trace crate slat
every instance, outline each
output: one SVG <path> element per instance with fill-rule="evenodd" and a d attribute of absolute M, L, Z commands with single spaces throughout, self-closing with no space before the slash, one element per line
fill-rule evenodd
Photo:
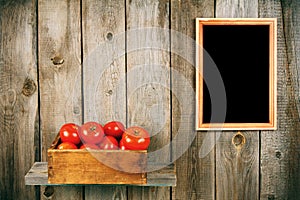
<path fill-rule="evenodd" d="M 147 165 L 147 151 L 131 151 L 109 150 L 48 150 L 48 179 L 49 183 L 64 184 L 116 184 L 114 183 L 123 184 L 144 184 L 147 180 L 144 172 Z"/>

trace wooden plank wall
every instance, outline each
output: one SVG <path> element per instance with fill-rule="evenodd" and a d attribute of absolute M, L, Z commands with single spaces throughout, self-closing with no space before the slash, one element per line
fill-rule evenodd
<path fill-rule="evenodd" d="M 201 0 L 197 1 L 163 0 L 117 0 L 111 1 L 51 0 L 0 0 L 0 146 L 0 199 L 71 199 L 75 200 L 88 199 L 216 199 L 262 199 L 266 200 L 281 199 L 297 199 L 300 195 L 300 156 L 299 93 L 300 33 L 300 2 L 296 0 Z M 239 135 L 234 131 L 218 132 L 194 132 L 194 118 L 195 76 L 194 59 L 195 17 L 277 17 L 278 24 L 278 129 L 274 131 L 251 131 L 243 132 Z M 168 144 L 171 139 L 178 139 L 173 144 L 173 153 L 151 158 L 160 160 L 175 159 L 176 155 L 185 152 L 176 162 L 177 186 L 172 188 L 166 187 L 75 186 L 37 187 L 24 185 L 24 176 L 35 161 L 46 161 L 46 151 L 63 123 L 71 121 L 81 124 L 86 121 L 95 120 L 103 123 L 112 119 L 123 121 L 127 126 L 138 124 L 150 130 L 153 135 L 151 150 L 159 149 Z M 241 138 L 246 141 L 243 145 L 233 143 Z M 176 138 L 181 132 L 186 138 Z"/>

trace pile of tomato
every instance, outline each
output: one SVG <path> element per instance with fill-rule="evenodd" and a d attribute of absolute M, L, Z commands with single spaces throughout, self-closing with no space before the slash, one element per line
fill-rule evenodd
<path fill-rule="evenodd" d="M 146 150 L 150 144 L 150 136 L 148 132 L 143 128 L 138 126 L 133 126 L 126 129 L 122 123 L 118 121 L 112 121 L 108 122 L 103 126 L 97 122 L 91 121 L 87 122 L 80 126 L 74 123 L 67 123 L 62 126 L 59 131 L 61 142 L 56 149 L 91 149 L 114 150 Z"/>

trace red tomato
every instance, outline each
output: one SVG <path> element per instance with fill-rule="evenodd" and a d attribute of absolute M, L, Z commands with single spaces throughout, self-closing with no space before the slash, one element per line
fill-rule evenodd
<path fill-rule="evenodd" d="M 126 148 L 124 149 L 135 150 L 146 150 L 148 147 L 150 143 L 150 136 L 148 132 L 144 129 L 140 127 L 136 126 L 132 126 L 125 130 L 122 137 L 124 147 Z"/>
<path fill-rule="evenodd" d="M 126 150 L 126 147 L 124 146 L 124 142 L 122 138 L 119 143 L 119 149 L 124 150 Z"/>
<path fill-rule="evenodd" d="M 70 142 L 77 145 L 78 144 L 81 142 L 80 138 L 78 134 L 79 130 L 80 130 L 80 126 L 77 125 L 73 123 L 66 123 L 61 127 L 59 132 L 60 136 L 62 142 Z"/>
<path fill-rule="evenodd" d="M 104 131 L 106 135 L 112 136 L 117 138 L 121 138 L 123 133 L 125 129 L 124 125 L 121 122 L 117 121 L 113 121 L 106 123 L 104 126 Z"/>
<path fill-rule="evenodd" d="M 101 143 L 100 143 L 99 147 L 100 149 L 111 150 L 117 150 L 118 148 L 118 142 L 115 137 L 111 136 L 105 136 L 105 137 Z"/>
<path fill-rule="evenodd" d="M 82 139 L 84 143 L 91 144 L 99 144 L 103 139 L 105 135 L 104 136 L 104 131 L 102 125 L 96 122 L 86 122 L 86 123 L 82 125 L 79 134 L 80 138 Z"/>
<path fill-rule="evenodd" d="M 93 144 L 84 144 L 80 146 L 80 149 L 88 149 L 86 150 L 95 149 L 99 149 L 99 147 L 97 145 Z"/>
<path fill-rule="evenodd" d="M 68 149 L 77 149 L 77 146 L 74 144 L 70 142 L 63 142 L 56 148 L 61 150 Z"/>

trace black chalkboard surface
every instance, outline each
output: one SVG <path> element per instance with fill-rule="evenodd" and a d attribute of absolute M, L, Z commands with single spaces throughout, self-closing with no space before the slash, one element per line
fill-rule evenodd
<path fill-rule="evenodd" d="M 199 73 L 197 73 L 197 129 L 211 129 L 215 128 L 232 129 L 275 129 L 276 99 L 276 26 L 276 19 L 197 19 L 197 39 L 198 49 L 196 57 L 198 58 L 197 67 Z M 210 87 L 217 81 L 222 82 L 222 86 L 224 94 L 222 101 L 218 103 L 218 95 L 212 95 L 215 93 L 220 93 L 221 87 Z M 219 75 L 219 80 L 216 79 Z"/>

